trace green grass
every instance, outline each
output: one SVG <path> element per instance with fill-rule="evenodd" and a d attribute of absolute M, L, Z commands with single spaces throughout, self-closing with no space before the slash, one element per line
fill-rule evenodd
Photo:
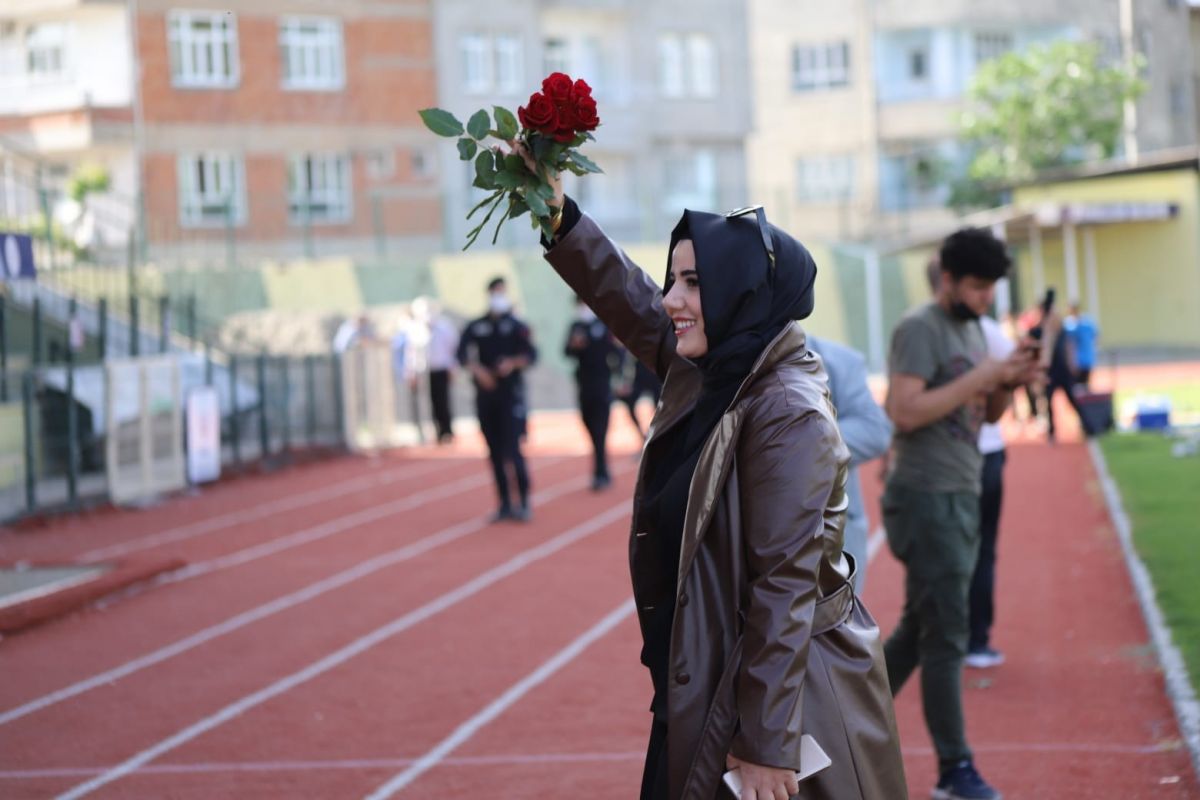
<path fill-rule="evenodd" d="M 1172 439 L 1152 434 L 1129 434 L 1104 437 L 1100 442 L 1110 471 L 1119 488 L 1124 506 L 1132 524 L 1135 546 L 1152 576 L 1158 600 L 1175 643 L 1186 661 L 1194 686 L 1200 684 L 1200 457 L 1175 458 L 1170 454 Z"/>

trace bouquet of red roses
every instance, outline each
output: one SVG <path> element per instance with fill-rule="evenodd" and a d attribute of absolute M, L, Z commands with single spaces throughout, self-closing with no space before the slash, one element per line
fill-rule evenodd
<path fill-rule="evenodd" d="M 542 91 L 532 94 L 527 105 L 518 108 L 517 115 L 500 106 L 493 106 L 494 119 L 482 108 L 471 116 L 465 126 L 449 112 L 437 108 L 425 109 L 419 112 L 424 123 L 434 134 L 456 139 L 460 160 L 474 160 L 476 177 L 473 186 L 492 192 L 468 213 L 467 219 L 486 208 L 482 222 L 469 232 L 464 250 L 470 247 L 499 208 L 505 207 L 493 235 L 494 244 L 505 221 L 529 212 L 533 226 L 549 238 L 553 236 L 552 217 L 558 210 L 547 204 L 555 196 L 547 176 L 566 170 L 580 176 L 603 171 L 577 150 L 584 142 L 595 140 L 592 133 L 600 123 L 590 86 L 583 80 L 573 80 L 565 73 L 555 72 L 542 81 Z M 481 144 L 488 136 L 507 142 L 519 141 L 537 166 L 533 170 L 519 154 L 506 155 Z"/>

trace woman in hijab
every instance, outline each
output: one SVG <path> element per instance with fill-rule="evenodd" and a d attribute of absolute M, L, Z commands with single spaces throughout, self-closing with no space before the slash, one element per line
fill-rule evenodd
<path fill-rule="evenodd" d="M 903 800 L 908 796 L 877 625 L 852 591 L 855 564 L 842 553 L 848 451 L 840 439 L 820 359 L 809 351 L 797 321 L 812 313 L 816 265 L 801 243 L 766 221 L 761 209 L 727 215 L 685 211 L 674 232 L 662 291 L 557 187 L 554 240 L 544 241 L 547 261 L 630 351 L 665 381 L 659 406 L 648 433 L 635 492 L 630 552 L 631 574 L 643 639 L 642 661 L 651 674 L 653 720 L 641 791 L 642 800 L 712 800 L 734 796 L 721 784 L 724 771 L 736 769 L 743 800 Z M 801 782 L 822 752 L 832 763 Z"/>

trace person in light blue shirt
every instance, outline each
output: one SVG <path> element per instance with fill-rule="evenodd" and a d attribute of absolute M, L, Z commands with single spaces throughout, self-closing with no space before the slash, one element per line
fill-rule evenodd
<path fill-rule="evenodd" d="M 1091 316 L 1082 313 L 1078 304 L 1071 304 L 1070 314 L 1064 323 L 1064 330 L 1072 351 L 1077 383 L 1087 389 L 1091 372 L 1095 365 L 1096 355 L 1096 344 L 1099 334 L 1098 326 Z"/>
<path fill-rule="evenodd" d="M 893 429 L 892 423 L 870 393 L 867 382 L 867 370 L 865 360 L 859 352 L 845 345 L 809 336 L 808 347 L 821 357 L 828 375 L 832 401 L 836 411 L 839 430 L 850 452 L 851 458 L 847 484 L 848 505 L 844 536 L 843 551 L 854 559 L 856 566 L 854 583 L 856 593 L 862 595 L 867 568 L 869 522 L 865 512 L 858 470 L 859 466 L 886 453 L 891 444 Z"/>

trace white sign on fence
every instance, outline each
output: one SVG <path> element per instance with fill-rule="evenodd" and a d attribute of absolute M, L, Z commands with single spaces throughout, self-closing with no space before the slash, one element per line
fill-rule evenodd
<path fill-rule="evenodd" d="M 188 481 L 193 484 L 215 481 L 219 476 L 221 464 L 220 435 L 221 416 L 217 391 L 211 386 L 194 387 L 188 394 L 186 406 L 186 458 Z"/>

